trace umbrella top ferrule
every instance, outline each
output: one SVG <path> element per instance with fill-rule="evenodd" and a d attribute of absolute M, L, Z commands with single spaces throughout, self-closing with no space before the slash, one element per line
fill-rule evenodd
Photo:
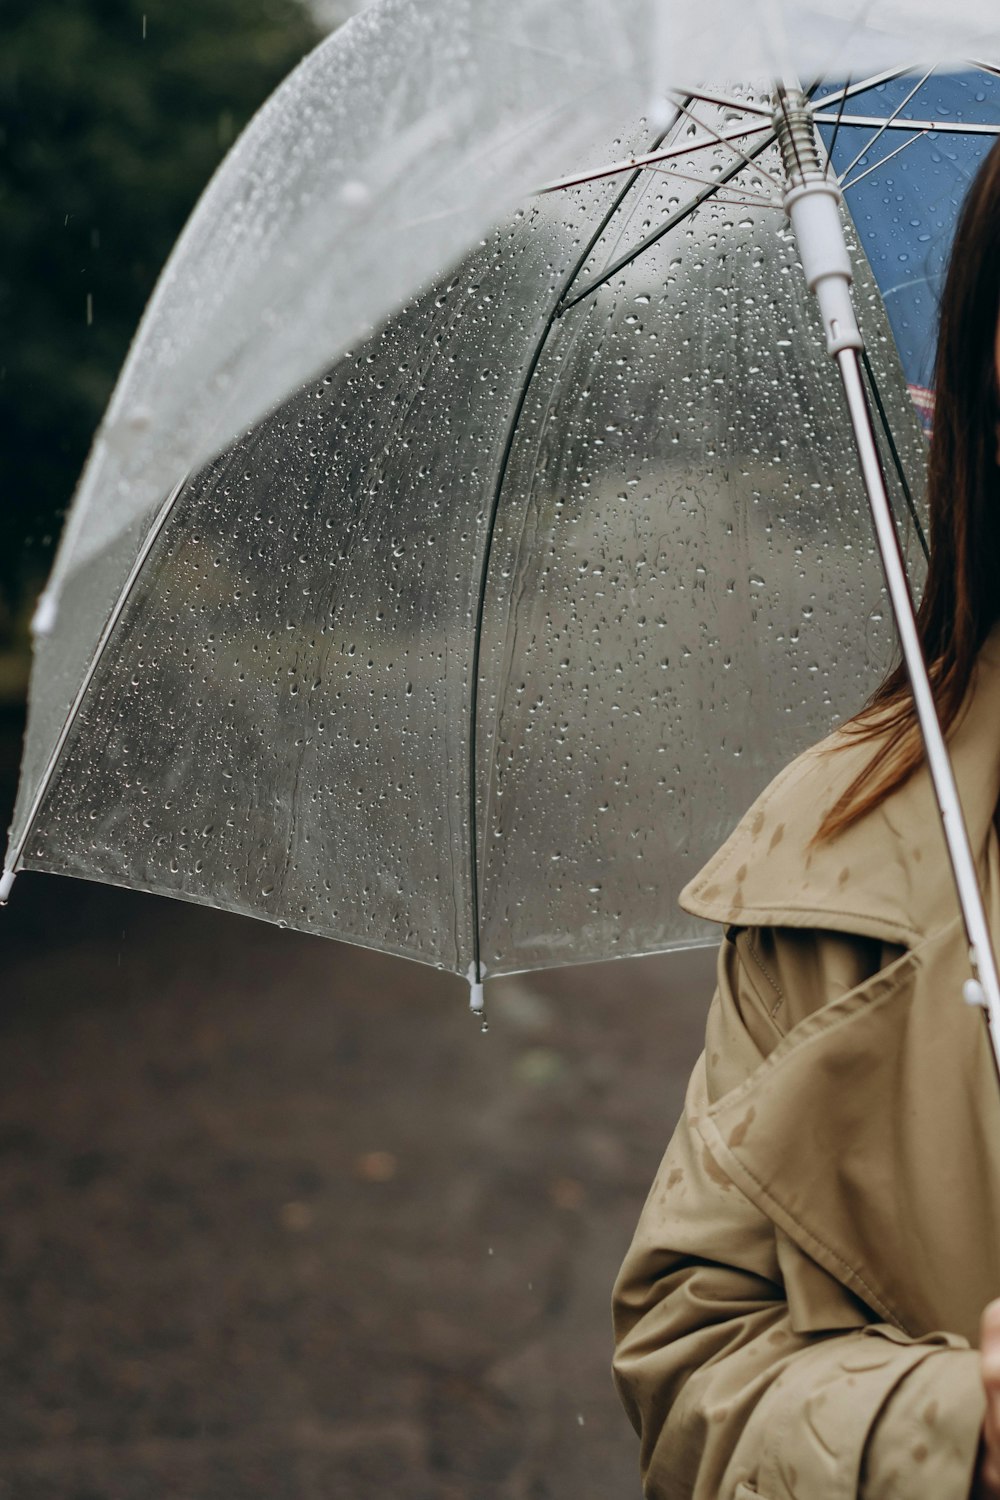
<path fill-rule="evenodd" d="M 842 192 L 834 178 L 827 173 L 822 159 L 809 103 L 800 89 L 783 86 L 778 88 L 774 122 L 787 182 L 783 203 L 794 231 L 807 283 L 818 299 L 828 352 L 833 358 L 846 349 L 862 350 L 863 344 L 851 299 L 853 271 L 841 219 Z"/>
<path fill-rule="evenodd" d="M 776 135 L 789 188 L 794 190 L 812 182 L 827 180 L 827 174 L 821 160 L 809 102 L 800 89 L 780 87 L 778 91 L 778 99 L 773 116 Z"/>

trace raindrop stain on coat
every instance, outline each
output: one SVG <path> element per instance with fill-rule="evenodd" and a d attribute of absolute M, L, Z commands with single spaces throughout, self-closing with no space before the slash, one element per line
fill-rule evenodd
<path fill-rule="evenodd" d="M 755 1109 L 751 1107 L 744 1118 L 735 1126 L 730 1133 L 727 1144 L 734 1149 L 738 1148 L 742 1143 L 755 1116 Z"/>
<path fill-rule="evenodd" d="M 728 1177 L 717 1164 L 709 1149 L 705 1147 L 703 1153 L 703 1165 L 706 1173 L 711 1180 L 728 1191 L 733 1185 Z"/>

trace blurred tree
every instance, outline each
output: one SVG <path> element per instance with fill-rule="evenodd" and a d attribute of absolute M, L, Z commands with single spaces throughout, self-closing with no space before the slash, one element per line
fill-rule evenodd
<path fill-rule="evenodd" d="M 0 441 L 3 455 L 0 501 L 0 646 L 47 569 L 59 525 L 133 331 L 165 258 L 212 170 L 256 107 L 323 33 L 300 0 L 4 0 L 0 79 Z"/>

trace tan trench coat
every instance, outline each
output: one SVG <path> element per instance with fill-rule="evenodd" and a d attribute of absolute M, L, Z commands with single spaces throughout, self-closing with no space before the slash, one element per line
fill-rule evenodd
<path fill-rule="evenodd" d="M 795 761 L 758 800 L 721 850 L 681 896 L 686 909 L 726 925 L 704 1054 L 693 1075 L 682 1120 L 666 1153 L 615 1288 L 616 1381 L 642 1442 L 641 1462 L 647 1496 L 662 1500 L 854 1500 L 967 1500 L 984 1406 L 975 1345 L 981 1309 L 1000 1292 L 1000 1097 L 982 1015 L 961 1001 L 968 970 L 954 890 L 926 770 L 832 842 L 808 847 L 823 814 L 872 750 L 871 742 L 831 751 L 836 736 Z M 1000 792 L 1000 631 L 995 630 L 981 653 L 968 705 L 951 739 L 953 761 L 996 940 L 1000 938 L 1000 857 L 993 817 Z"/>

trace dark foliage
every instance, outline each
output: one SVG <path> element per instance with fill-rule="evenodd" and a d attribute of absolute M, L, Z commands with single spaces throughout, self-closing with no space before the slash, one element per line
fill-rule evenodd
<path fill-rule="evenodd" d="M 58 527 L 132 334 L 164 261 L 207 178 L 247 119 L 320 34 L 299 0 L 5 0 L 0 70 L 0 476 L 0 646 L 47 569 Z"/>

